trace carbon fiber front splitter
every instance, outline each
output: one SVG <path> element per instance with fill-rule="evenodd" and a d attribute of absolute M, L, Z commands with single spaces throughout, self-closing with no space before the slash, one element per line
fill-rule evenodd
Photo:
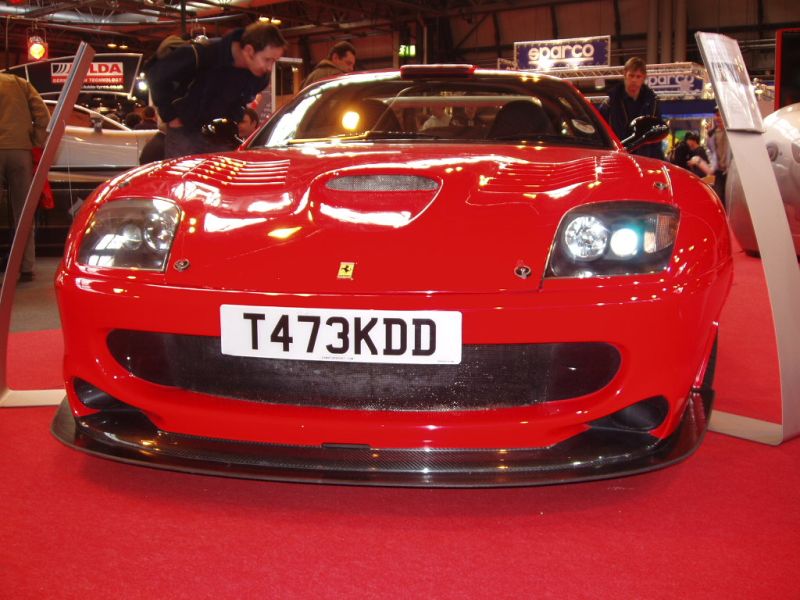
<path fill-rule="evenodd" d="M 106 458 L 139 465 L 200 474 L 292 482 L 415 487 L 490 487 L 556 484 L 624 476 L 662 468 L 688 457 L 699 445 L 706 431 L 713 392 L 692 392 L 680 427 L 669 438 L 659 439 L 644 433 L 611 429 L 592 429 L 552 447 L 524 449 L 386 449 L 341 445 L 317 447 L 278 445 L 195 437 L 158 430 L 146 416 L 136 410 L 103 412 L 80 418 L 73 417 L 66 398 L 60 406 L 51 427 L 56 438 L 75 449 Z"/>

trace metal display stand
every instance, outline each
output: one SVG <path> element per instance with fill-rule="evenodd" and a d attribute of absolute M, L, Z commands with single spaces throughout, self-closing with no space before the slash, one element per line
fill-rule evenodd
<path fill-rule="evenodd" d="M 81 90 L 81 85 L 90 67 L 95 53 L 93 49 L 85 43 L 81 43 L 75 56 L 71 69 L 48 127 L 48 134 L 42 157 L 35 171 L 32 183 L 16 228 L 16 232 L 10 253 L 0 295 L 0 349 L 3 353 L 0 357 L 0 407 L 48 405 L 60 403 L 65 393 L 64 389 L 38 390 L 21 391 L 9 389 L 7 384 L 8 346 L 12 307 L 25 244 L 32 232 L 35 212 L 46 181 L 49 169 L 53 162 L 66 126 L 64 116 L 66 108 L 74 105 Z"/>
<path fill-rule="evenodd" d="M 782 422 L 777 424 L 719 411 L 712 412 L 710 427 L 714 431 L 768 444 L 777 445 L 800 434 L 800 370 L 797 363 L 800 356 L 800 315 L 796 304 L 800 298 L 800 271 L 780 193 L 763 139 L 763 126 L 755 97 L 738 44 L 735 40 L 719 34 L 699 32 L 695 37 L 708 70 L 725 125 L 730 146 L 735 159 L 760 250 L 773 317 L 780 377 Z"/>

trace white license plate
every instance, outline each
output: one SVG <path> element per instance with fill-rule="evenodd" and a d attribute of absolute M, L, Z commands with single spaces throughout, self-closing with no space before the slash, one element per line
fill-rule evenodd
<path fill-rule="evenodd" d="M 462 314 L 456 311 L 398 311 L 319 309 L 232 305 L 221 305 L 220 309 L 222 353 L 227 355 L 300 360 L 343 361 L 377 363 L 442 364 L 457 364 L 461 362 L 461 350 Z"/>

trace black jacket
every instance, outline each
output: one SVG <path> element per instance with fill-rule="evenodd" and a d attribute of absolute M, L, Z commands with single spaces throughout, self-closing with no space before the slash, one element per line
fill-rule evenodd
<path fill-rule="evenodd" d="M 661 118 L 660 104 L 655 94 L 647 85 L 643 85 L 637 99 L 633 100 L 625 91 L 624 82 L 610 91 L 608 99 L 603 102 L 599 108 L 601 114 L 621 140 L 629 136 L 629 124 L 636 117 L 648 115 Z M 663 151 L 659 142 L 640 147 L 634 154 L 656 158 L 664 159 Z"/>
<path fill-rule="evenodd" d="M 245 106 L 269 84 L 269 75 L 257 78 L 249 70 L 235 67 L 233 63 L 232 42 L 240 40 L 244 29 L 238 29 L 221 38 L 216 39 L 205 45 L 193 43 L 178 47 L 166 56 L 156 60 L 147 70 L 147 78 L 153 100 L 163 121 L 168 122 L 177 117 L 181 119 L 186 129 L 198 130 L 203 125 L 217 118 L 226 118 L 238 122 L 242 118 Z"/>

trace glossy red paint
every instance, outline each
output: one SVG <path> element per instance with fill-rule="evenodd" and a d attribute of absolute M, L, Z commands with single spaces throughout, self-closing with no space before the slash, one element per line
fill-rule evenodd
<path fill-rule="evenodd" d="M 156 195 L 180 201 L 185 214 L 166 274 L 124 272 L 76 265 L 73 245 L 57 278 L 67 350 L 65 365 L 68 378 L 79 377 L 144 410 L 160 428 L 203 436 L 304 445 L 335 441 L 385 447 L 525 447 L 550 445 L 582 430 L 586 422 L 612 412 L 635 400 L 663 393 L 675 409 L 662 431 L 666 434 L 681 415 L 680 408 L 704 360 L 732 276 L 728 232 L 717 200 L 680 170 L 620 153 L 594 157 L 617 167 L 628 178 L 636 172 L 642 192 L 630 197 L 631 181 L 622 177 L 591 189 L 585 180 L 563 197 L 552 199 L 543 183 L 530 193 L 524 185 L 509 184 L 499 191 L 482 191 L 478 183 L 484 177 L 494 184 L 501 164 L 543 161 L 555 172 L 578 159 L 576 151 L 526 148 L 486 148 L 486 159 L 466 165 L 452 178 L 444 171 L 456 164 L 428 148 L 373 147 L 356 166 L 341 167 L 325 153 L 310 157 L 289 150 L 285 169 L 293 201 L 276 216 L 251 218 L 248 207 L 265 195 L 219 185 L 219 199 L 211 203 L 185 190 L 195 183 L 210 186 L 200 175 L 177 176 L 183 160 L 131 178 L 113 196 L 134 197 Z M 258 405 L 171 390 L 136 380 L 110 357 L 104 339 L 113 328 L 218 336 L 220 303 L 285 306 L 411 310 L 460 310 L 464 316 L 463 343 L 517 343 L 601 340 L 615 344 L 623 353 L 623 368 L 609 387 L 589 397 L 520 409 L 439 414 L 393 414 Z M 671 202 L 691 192 L 692 202 L 681 201 L 682 215 L 675 257 L 666 273 L 583 280 L 542 280 L 545 259 L 561 216 L 574 205 L 618 198 Z M 424 217 L 398 230 L 331 222 L 316 211 L 314 174 L 324 169 L 321 181 L 338 174 L 374 170 L 415 172 L 445 182 Z M 282 160 L 278 152 L 250 152 L 235 156 L 241 169 Z M 221 231 L 202 231 L 209 218 L 246 222 L 242 227 Z M 339 261 L 355 261 L 359 272 L 353 280 L 336 279 Z M 270 239 L 269 231 L 299 226 L 305 229 L 289 240 Z M 530 265 L 534 275 L 523 280 L 513 274 L 518 260 Z M 193 267 L 180 273 L 171 266 L 183 257 L 190 257 Z M 311 190 L 305 211 L 295 216 L 306 188 Z M 91 412 L 73 398 L 76 415 Z M 667 182 L 667 191 L 659 192 L 651 183 Z M 93 201 L 79 219 L 90 220 Z M 424 168 L 413 165 L 416 154 L 425 163 Z"/>

